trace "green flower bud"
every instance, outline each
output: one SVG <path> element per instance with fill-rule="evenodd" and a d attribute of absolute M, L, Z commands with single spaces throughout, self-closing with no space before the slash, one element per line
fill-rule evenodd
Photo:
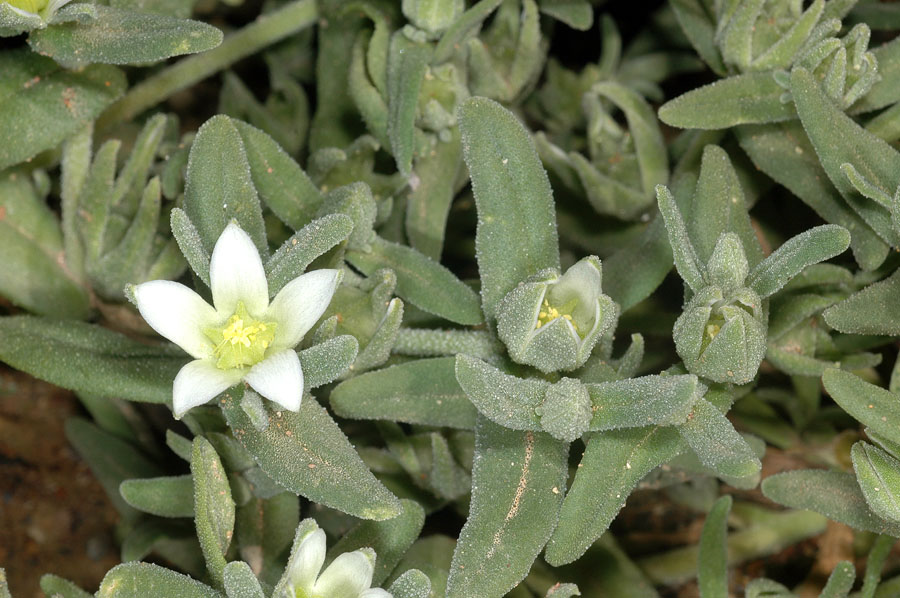
<path fill-rule="evenodd" d="M 542 405 L 535 409 L 543 429 L 553 437 L 566 442 L 571 442 L 582 436 L 589 428 L 592 417 L 592 405 L 587 387 L 581 384 L 578 380 L 564 377 L 558 382 L 552 385 L 547 392 Z"/>
<path fill-rule="evenodd" d="M 462 13 L 465 8 L 464 0 L 402 0 L 402 11 L 405 17 L 414 25 L 432 35 L 437 34 L 447 29 Z"/>
<path fill-rule="evenodd" d="M 533 366 L 544 372 L 575 369 L 585 363 L 600 337 L 612 327 L 618 316 L 618 306 L 607 296 L 602 293 L 601 283 L 602 279 L 600 259 L 590 256 L 576 263 L 561 278 L 555 271 L 547 270 L 537 274 L 508 293 L 501 303 L 498 315 L 498 334 L 507 347 L 513 360 L 519 363 Z"/>
<path fill-rule="evenodd" d="M 745 280 L 749 272 L 749 266 L 739 237 L 734 233 L 725 233 L 720 236 L 714 249 L 707 266 L 710 282 L 726 291 L 743 286 Z"/>
<path fill-rule="evenodd" d="M 752 380 L 766 353 L 767 316 L 762 306 L 762 300 L 752 289 L 741 287 L 727 292 L 715 284 L 703 289 L 694 296 L 676 322 L 673 331 L 677 352 L 690 372 L 720 383 L 744 384 Z"/>

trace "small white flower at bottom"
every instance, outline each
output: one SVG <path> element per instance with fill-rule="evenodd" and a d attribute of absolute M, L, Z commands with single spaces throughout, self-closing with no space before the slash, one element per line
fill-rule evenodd
<path fill-rule="evenodd" d="M 301 521 L 296 533 L 290 558 L 282 578 L 275 590 L 273 597 L 278 598 L 392 598 L 391 594 L 385 590 L 371 587 L 376 557 L 374 550 L 367 548 L 341 554 L 321 572 L 326 554 L 326 538 L 324 532 L 312 518 Z"/>

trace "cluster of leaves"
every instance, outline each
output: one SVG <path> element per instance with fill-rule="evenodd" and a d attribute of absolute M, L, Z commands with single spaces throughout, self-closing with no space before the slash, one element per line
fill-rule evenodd
<path fill-rule="evenodd" d="M 227 34 L 189 16 L 218 8 L 168 0 L 61 3 L 15 0 L 0 3 L 0 34 L 13 37 L 0 62 L 0 152 L 0 288 L 10 307 L 0 319 L 0 360 L 75 393 L 91 416 L 70 420 L 66 432 L 119 511 L 122 562 L 103 579 L 97 596 L 307 596 L 290 584 L 300 547 L 316 523 L 335 542 L 324 559 L 363 549 L 376 553 L 371 581 L 397 598 L 659 596 L 654 585 L 676 585 L 696 577 L 703 598 L 728 595 L 728 566 L 768 555 L 824 531 L 827 518 L 859 530 L 859 547 L 869 555 L 859 596 L 890 596 L 900 577 L 880 581 L 900 525 L 900 359 L 891 373 L 880 368 L 900 329 L 900 166 L 900 45 L 893 40 L 869 49 L 873 29 L 900 29 L 900 8 L 847 0 L 670 0 L 625 47 L 615 22 L 585 0 L 303 0 L 267 5 L 258 19 Z M 230 221 L 246 231 L 259 252 L 272 296 L 307 269 L 334 268 L 344 273 L 332 302 L 297 350 L 305 380 L 299 412 L 281 410 L 241 383 L 175 421 L 168 417 L 173 379 L 188 357 L 159 340 L 125 301 L 125 286 L 155 279 L 180 279 L 210 297 L 210 253 Z M 632 560 L 608 529 L 637 487 L 659 492 L 708 518 L 698 545 Z M 221 70 L 218 113 L 193 131 L 193 106 L 167 114 L 165 99 Z M 773 474 L 760 483 L 765 497 L 798 511 L 780 511 L 727 493 L 759 487 L 764 455 L 785 448 L 819 468 Z M 573 71 L 550 49 L 554 36 L 599 29 L 599 60 Z M 852 563 L 839 564 L 820 596 L 848 596 L 857 578 Z M 268 85 L 262 92 L 229 67 L 251 54 L 265 69 Z M 48 574 L 40 582 L 47 596 L 86 597 L 73 583 Z M 762 578 L 746 584 L 746 596 L 793 596 L 782 583 Z M 669 99 L 688 74 L 714 81 Z M 167 65 L 153 63 L 190 52 L 198 54 Z M 367 596 L 348 586 L 338 598 Z"/>

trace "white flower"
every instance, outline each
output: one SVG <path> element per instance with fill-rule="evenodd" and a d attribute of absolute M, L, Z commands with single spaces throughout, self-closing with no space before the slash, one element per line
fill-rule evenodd
<path fill-rule="evenodd" d="M 179 370 L 173 385 L 173 410 L 177 419 L 191 408 L 205 403 L 242 379 L 263 396 L 292 411 L 299 410 L 303 391 L 303 374 L 298 356 L 294 348 L 326 309 L 340 280 L 340 271 L 332 269 L 321 269 L 304 274 L 288 283 L 270 303 L 267 280 L 258 251 L 247 233 L 234 223 L 229 223 L 216 242 L 210 261 L 210 283 L 214 308 L 187 286 L 167 280 L 151 281 L 129 288 L 142 316 L 156 332 L 178 345 L 196 359 Z"/>
<path fill-rule="evenodd" d="M 326 539 L 324 531 L 320 529 L 315 521 L 310 518 L 301 522 L 297 529 L 291 554 L 284 574 L 273 595 L 278 598 L 392 598 L 391 593 L 379 588 L 370 588 L 372 580 L 376 555 L 372 548 L 364 548 L 351 552 L 343 553 L 333 560 L 325 570 L 320 572 L 326 556 Z"/>

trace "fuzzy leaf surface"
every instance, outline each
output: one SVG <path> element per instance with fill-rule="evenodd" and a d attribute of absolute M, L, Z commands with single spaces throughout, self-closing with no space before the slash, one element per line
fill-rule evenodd
<path fill-rule="evenodd" d="M 384 520 L 396 516 L 400 511 L 400 502 L 369 471 L 344 434 L 323 408 L 309 395 L 304 396 L 298 413 L 287 411 L 268 412 L 269 424 L 265 430 L 258 431 L 240 405 L 240 398 L 231 391 L 223 395 L 222 407 L 235 436 L 270 477 L 286 489 L 320 503 L 364 519 Z"/>
<path fill-rule="evenodd" d="M 0 58 L 0 136 L 9 141 L 0 147 L 0 170 L 28 159 L 40 152 L 53 148 L 92 121 L 109 105 L 122 94 L 126 86 L 124 74 L 118 68 L 96 64 L 78 72 L 66 70 L 52 60 L 24 50 L 5 51 Z"/>
<path fill-rule="evenodd" d="M 654 426 L 612 431 L 595 434 L 590 438 L 571 487 L 563 502 L 558 524 L 547 546 L 545 558 L 554 567 L 572 562 L 582 556 L 595 541 L 606 532 L 613 519 L 624 505 L 627 497 L 645 475 L 658 466 L 670 460 L 686 449 L 685 444 L 675 429 L 671 427 Z"/>
<path fill-rule="evenodd" d="M 331 405 L 338 415 L 349 418 L 385 420 L 424 425 L 470 429 L 475 427 L 476 410 L 457 381 L 454 356 L 439 358 L 418 360 L 363 374 L 344 381 L 333 390 L 330 396 Z"/>
<path fill-rule="evenodd" d="M 376 237 L 372 244 L 372 251 L 368 253 L 356 250 L 348 252 L 347 258 L 355 266 L 371 277 L 380 268 L 391 268 L 397 274 L 397 294 L 403 299 L 425 311 L 462 325 L 475 325 L 482 322 L 483 318 L 476 293 L 445 267 L 412 248 Z"/>
<path fill-rule="evenodd" d="M 482 417 L 476 425 L 476 443 L 469 517 L 461 532 L 453 558 L 447 588 L 447 598 L 478 596 L 485 598 L 500 598 L 524 578 L 555 527 L 564 494 L 567 472 L 568 444 L 556 440 L 544 433 L 514 431 L 499 426 Z"/>
<path fill-rule="evenodd" d="M 119 333 L 92 324 L 21 315 L 0 318 L 0 359 L 10 365 L 41 379 L 74 391 L 141 402 L 169 403 L 172 396 L 172 381 L 180 368 L 189 360 L 180 349 L 170 345 L 152 346 L 135 341 Z"/>
<path fill-rule="evenodd" d="M 81 65 L 95 63 L 124 65 L 156 62 L 170 57 L 206 51 L 218 46 L 223 38 L 223 33 L 211 25 L 198 21 L 174 18 L 170 16 L 146 14 L 100 5 L 92 5 L 98 17 L 87 23 L 72 22 L 60 24 L 33 32 L 27 39 L 33 50 L 67 65 Z"/>
<path fill-rule="evenodd" d="M 190 577 L 150 563 L 133 562 L 119 565 L 110 570 L 104 578 L 97 593 L 97 598 L 169 598 L 175 596 L 182 598 L 222 598 L 222 594 Z"/>
<path fill-rule="evenodd" d="M 476 248 L 481 281 L 482 306 L 486 317 L 493 320 L 501 300 L 520 282 L 541 270 L 548 268 L 559 269 L 558 243 L 552 190 L 530 134 L 513 114 L 494 101 L 484 98 L 471 98 L 462 104 L 458 112 L 465 161 L 469 170 L 478 213 Z"/>
<path fill-rule="evenodd" d="M 835 471 L 819 470 L 796 470 L 773 475 L 763 480 L 761 488 L 764 495 L 775 502 L 793 508 L 810 510 L 820 513 L 833 520 L 857 529 L 900 537 L 900 524 L 884 520 L 870 510 L 853 474 Z"/>

